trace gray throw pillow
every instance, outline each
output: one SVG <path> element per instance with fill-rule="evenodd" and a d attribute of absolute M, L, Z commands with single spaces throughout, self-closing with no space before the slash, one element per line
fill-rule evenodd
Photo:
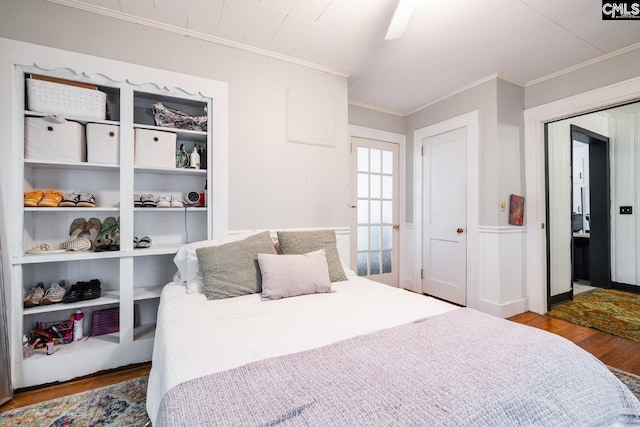
<path fill-rule="evenodd" d="M 342 281 L 348 280 L 344 271 L 336 244 L 335 230 L 314 230 L 312 231 L 277 231 L 280 252 L 283 254 L 303 254 L 321 249 L 325 249 L 329 269 L 329 273 L 331 282 Z"/>
<path fill-rule="evenodd" d="M 197 248 L 196 252 L 203 278 L 204 292 L 208 299 L 221 299 L 261 292 L 261 276 L 257 258 L 257 253 L 277 254 L 269 233 L 265 231 L 246 238 L 242 240 L 212 247 Z"/>

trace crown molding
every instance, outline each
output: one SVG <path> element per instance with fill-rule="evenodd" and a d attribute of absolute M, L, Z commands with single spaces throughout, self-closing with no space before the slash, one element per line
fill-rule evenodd
<path fill-rule="evenodd" d="M 403 117 L 407 116 L 405 114 L 397 111 L 384 108 L 364 103 L 356 101 L 349 100 L 348 103 L 350 105 L 375 111 L 402 117 Z"/>
<path fill-rule="evenodd" d="M 286 55 L 262 49 L 248 45 L 180 27 L 159 22 L 143 18 L 95 5 L 84 3 L 74 0 L 46 0 L 52 3 L 63 5 L 117 19 L 193 38 L 223 46 L 275 59 L 328 73 L 340 77 L 348 78 L 350 74 L 347 72 L 315 63 L 299 59 Z"/>
<path fill-rule="evenodd" d="M 610 53 L 608 53 L 577 65 L 547 75 L 527 82 L 525 87 L 529 87 L 575 71 L 598 63 L 635 50 L 640 49 L 640 42 L 626 47 Z"/>

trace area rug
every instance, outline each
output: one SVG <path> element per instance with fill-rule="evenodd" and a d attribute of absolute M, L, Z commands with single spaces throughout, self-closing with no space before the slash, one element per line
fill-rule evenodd
<path fill-rule="evenodd" d="M 135 379 L 59 398 L 46 401 L 0 413 L 0 425 L 50 427 L 87 426 L 145 426 L 149 421 L 146 410 L 146 394 L 148 375 Z"/>
<path fill-rule="evenodd" d="M 611 289 L 598 289 L 576 295 L 573 301 L 556 305 L 546 315 L 568 321 L 572 323 L 593 328 L 638 342 L 640 342 L 640 295 Z"/>
<path fill-rule="evenodd" d="M 640 376 L 635 375 L 609 366 L 609 370 L 620 379 L 620 381 L 624 383 L 640 401 Z"/>

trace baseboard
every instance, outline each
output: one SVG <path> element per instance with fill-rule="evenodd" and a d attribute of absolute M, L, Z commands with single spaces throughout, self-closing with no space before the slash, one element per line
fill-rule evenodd
<path fill-rule="evenodd" d="M 623 283 L 615 282 L 611 281 L 611 288 L 617 290 L 619 290 L 636 294 L 640 294 L 640 286 L 627 284 Z"/>
<path fill-rule="evenodd" d="M 490 303 L 490 302 L 479 300 L 473 308 L 475 308 L 486 313 L 503 318 L 508 318 L 527 311 L 527 299 L 523 298 L 515 301 L 511 301 L 507 303 L 501 304 Z"/>
<path fill-rule="evenodd" d="M 566 302 L 571 300 L 571 292 L 567 292 L 559 294 L 550 297 L 549 300 L 549 308 L 554 305 L 559 303 Z"/>

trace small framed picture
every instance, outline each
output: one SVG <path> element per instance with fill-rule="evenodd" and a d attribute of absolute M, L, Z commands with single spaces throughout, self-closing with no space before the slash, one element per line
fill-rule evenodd
<path fill-rule="evenodd" d="M 511 194 L 510 197 L 509 224 L 523 226 L 524 208 L 524 198 L 525 197 Z"/>

